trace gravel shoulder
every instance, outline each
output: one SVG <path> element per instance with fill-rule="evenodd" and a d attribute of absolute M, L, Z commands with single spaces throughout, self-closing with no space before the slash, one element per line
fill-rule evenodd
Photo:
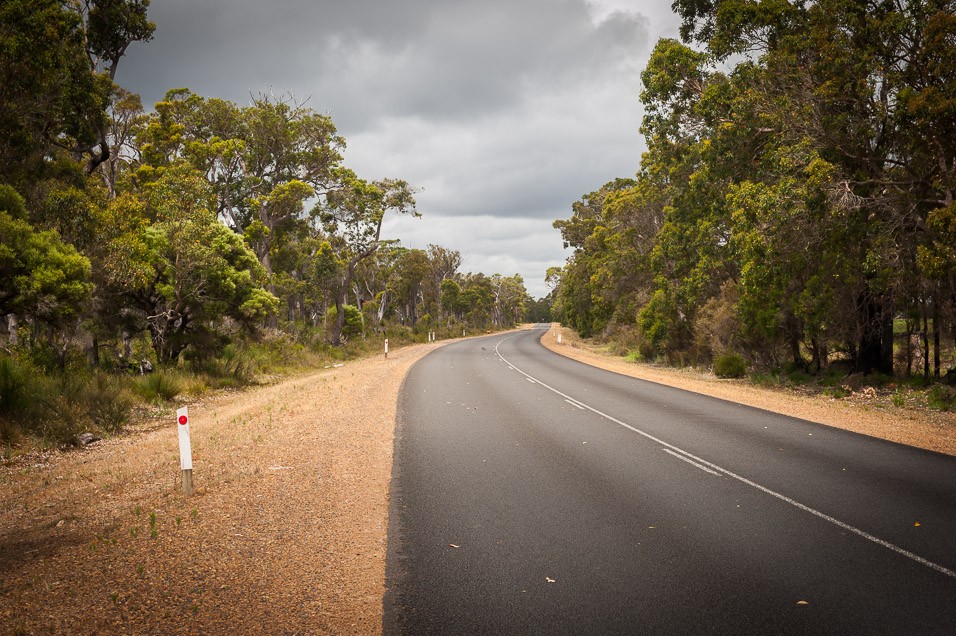
<path fill-rule="evenodd" d="M 592 343 L 582 340 L 570 329 L 553 324 L 551 329 L 541 340 L 542 344 L 552 351 L 587 364 L 633 377 L 686 390 L 903 444 L 956 456 L 956 414 L 888 406 L 871 401 L 866 394 L 843 400 L 825 397 L 803 395 L 784 389 L 759 387 L 742 380 L 727 380 L 693 370 L 681 370 L 631 362 L 603 351 Z M 556 342 L 559 333 L 562 343 Z"/>
<path fill-rule="evenodd" d="M 389 490 L 397 396 L 408 368 L 440 343 L 397 349 L 389 354 L 293 378 L 271 386 L 218 396 L 189 405 L 196 494 L 186 498 L 181 489 L 174 407 L 164 419 L 73 453 L 56 453 L 0 468 L 0 634 L 209 634 L 213 633 L 378 634 L 381 629 Z"/>

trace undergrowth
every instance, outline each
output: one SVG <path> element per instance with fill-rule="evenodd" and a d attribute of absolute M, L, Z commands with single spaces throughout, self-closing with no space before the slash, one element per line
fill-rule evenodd
<path fill-rule="evenodd" d="M 69 444 L 79 432 L 92 432 L 101 436 L 115 435 L 131 422 L 134 410 L 163 408 L 220 389 L 239 389 L 311 369 L 383 353 L 386 334 L 391 349 L 427 341 L 428 327 L 390 327 L 386 332 L 354 337 L 337 348 L 316 337 L 295 340 L 280 331 L 255 341 L 240 341 L 226 344 L 214 352 L 186 350 L 177 364 L 141 375 L 137 367 L 119 364 L 114 357 L 101 363 L 101 368 L 90 368 L 82 351 L 76 351 L 60 366 L 48 352 L 34 350 L 0 353 L 0 450 L 6 460 L 27 450 L 53 448 Z M 460 327 L 436 331 L 439 340 L 462 336 Z M 134 353 L 142 350 L 149 345 L 136 343 Z"/>

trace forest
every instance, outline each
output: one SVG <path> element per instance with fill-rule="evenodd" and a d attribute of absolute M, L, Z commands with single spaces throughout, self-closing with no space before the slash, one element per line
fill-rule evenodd
<path fill-rule="evenodd" d="M 752 372 L 863 374 L 870 377 L 918 377 L 928 382 L 956 380 L 956 201 L 956 4 L 951 0 L 676 0 L 673 5 L 681 20 L 680 39 L 661 39 L 642 74 L 643 135 L 648 146 L 635 177 L 615 179 L 574 203 L 570 217 L 553 223 L 573 252 L 566 265 L 549 271 L 555 315 L 583 336 L 603 338 L 637 359 L 710 366 L 720 375 L 739 376 Z"/>
<path fill-rule="evenodd" d="M 147 46 L 157 26 L 148 20 L 149 0 L 13 0 L 0 4 L 0 290 L 0 442 L 6 455 L 26 439 L 56 445 L 87 429 L 109 434 L 122 428 L 137 405 L 251 382 L 260 375 L 379 350 L 387 336 L 394 344 L 426 340 L 430 331 L 443 338 L 508 327 L 522 320 L 530 300 L 520 277 L 461 272 L 462 254 L 438 245 L 412 250 L 381 234 L 388 215 L 417 215 L 414 187 L 399 178 L 365 180 L 343 163 L 344 140 L 330 119 L 285 96 L 257 95 L 245 106 L 176 87 L 148 110 L 137 96 L 115 83 L 117 69 L 130 46 Z"/>

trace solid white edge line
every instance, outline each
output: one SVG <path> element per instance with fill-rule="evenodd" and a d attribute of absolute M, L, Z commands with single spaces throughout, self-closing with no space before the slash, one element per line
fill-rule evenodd
<path fill-rule="evenodd" d="M 583 411 L 585 407 L 578 403 L 570 399 L 565 399 L 564 401 L 573 406 Z"/>
<path fill-rule="evenodd" d="M 536 379 L 506 359 L 499 351 L 500 344 L 521 334 L 514 334 L 499 341 L 494 349 L 497 356 L 527 378 L 531 380 L 566 399 L 573 400 L 588 410 L 604 418 L 644 437 L 662 446 L 699 463 L 813 515 L 854 534 L 952 578 L 956 579 L 956 572 L 926 559 L 901 547 L 886 541 L 790 498 L 717 465 L 696 456 L 684 450 L 598 410 Z"/>

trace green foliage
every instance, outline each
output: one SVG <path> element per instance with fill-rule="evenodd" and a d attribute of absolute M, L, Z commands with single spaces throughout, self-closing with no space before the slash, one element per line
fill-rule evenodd
<path fill-rule="evenodd" d="M 91 268 L 89 260 L 78 253 L 72 245 L 63 243 L 54 231 L 37 232 L 25 221 L 16 219 L 6 212 L 0 210 L 0 314 L 19 313 L 29 315 L 49 324 L 60 324 L 71 320 L 77 316 L 92 290 L 90 279 Z"/>
<path fill-rule="evenodd" d="M 248 385 L 260 376 L 377 351 L 384 331 L 393 337 L 393 346 L 425 338 L 411 327 L 418 321 L 448 336 L 521 321 L 529 300 L 521 277 L 459 272 L 462 255 L 437 245 L 411 251 L 382 236 L 382 222 L 390 213 L 416 215 L 414 189 L 401 179 L 364 180 L 343 165 L 344 145 L 330 118 L 283 97 L 257 96 L 248 107 L 174 88 L 147 114 L 139 98 L 113 83 L 118 63 L 132 42 L 149 42 L 156 26 L 147 20 L 148 1 L 110 0 L 70 3 L 47 0 L 17 0 L 0 5 L 0 268 L 0 338 L 15 357 L 0 357 L 7 385 L 0 397 L 0 428 L 8 446 L 21 434 L 58 444 L 83 427 L 111 433 L 123 427 L 136 400 L 164 401 L 216 387 Z M 144 357 L 154 361 L 160 372 L 140 378 L 108 373 L 135 369 Z M 324 324 L 329 307 L 344 305 L 342 320 Z M 366 326 L 372 339 L 357 338 Z"/>
<path fill-rule="evenodd" d="M 0 440 L 5 445 L 9 446 L 17 442 L 20 433 L 36 429 L 36 425 L 42 418 L 42 402 L 44 385 L 39 381 L 39 373 L 30 365 L 8 356 L 0 356 Z"/>
<path fill-rule="evenodd" d="M 714 360 L 713 367 L 713 371 L 716 376 L 720 378 L 741 378 L 746 376 L 747 372 L 747 365 L 744 359 L 740 356 L 736 354 L 723 354 L 717 356 Z"/>
<path fill-rule="evenodd" d="M 363 324 L 361 312 L 353 305 L 343 305 L 344 320 L 341 332 L 341 336 L 350 339 L 363 333 Z M 338 317 L 337 311 L 335 307 L 330 307 L 327 313 L 326 323 L 330 325 L 334 324 Z"/>
<path fill-rule="evenodd" d="M 836 387 L 831 387 L 824 390 L 824 394 L 829 396 L 835 399 L 842 399 L 847 397 L 852 393 L 846 387 L 842 386 L 834 386 Z"/>
<path fill-rule="evenodd" d="M 87 416 L 97 429 L 110 434 L 119 432 L 129 421 L 135 401 L 128 388 L 124 382 L 101 371 L 95 371 L 86 387 L 82 399 Z"/>
<path fill-rule="evenodd" d="M 682 20 L 683 43 L 666 38 L 657 43 L 642 77 L 645 115 L 641 130 L 648 144 L 636 180 L 624 188 L 606 187 L 572 205 L 572 219 L 556 222 L 566 246 L 574 248 L 555 291 L 556 315 L 583 335 L 608 334 L 637 321 L 643 356 L 704 360 L 727 351 L 740 351 L 759 368 L 770 369 L 785 363 L 825 371 L 833 351 L 844 353 L 853 369 L 867 373 L 893 374 L 893 316 L 908 315 L 950 327 L 956 322 L 952 299 L 956 284 L 955 175 L 950 168 L 956 143 L 956 20 L 948 3 L 855 3 L 827 0 L 814 3 L 680 0 L 673 5 Z"/>
<path fill-rule="evenodd" d="M 135 387 L 139 394 L 149 402 L 164 401 L 170 401 L 183 392 L 184 387 L 181 379 L 177 374 L 167 371 L 161 371 L 143 376 L 137 380 Z"/>
<path fill-rule="evenodd" d="M 940 384 L 936 384 L 930 390 L 927 396 L 927 402 L 930 408 L 941 411 L 952 411 L 956 405 L 956 388 L 949 386 Z"/>
<path fill-rule="evenodd" d="M 905 392 L 898 388 L 893 394 L 891 398 L 892 403 L 895 407 L 900 408 L 904 407 L 906 403 L 906 396 Z"/>

